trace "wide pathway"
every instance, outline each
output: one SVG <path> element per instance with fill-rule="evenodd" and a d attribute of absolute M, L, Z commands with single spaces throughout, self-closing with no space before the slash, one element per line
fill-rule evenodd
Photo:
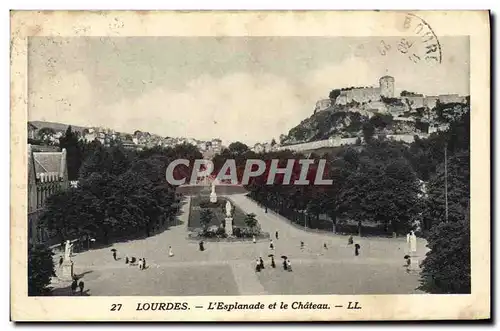
<path fill-rule="evenodd" d="M 73 257 L 76 274 L 82 275 L 89 295 L 248 295 L 281 294 L 393 294 L 418 293 L 415 289 L 418 285 L 418 274 L 406 272 L 402 265 L 406 247 L 406 239 L 354 238 L 361 246 L 361 254 L 355 258 L 352 244 L 347 246 L 347 236 L 306 232 L 293 226 L 286 220 L 275 214 L 267 213 L 252 200 L 245 196 L 235 196 L 228 197 L 245 213 L 254 212 L 263 230 L 273 235 L 275 250 L 269 250 L 269 240 L 261 240 L 255 244 L 251 242 L 206 242 L 206 249 L 203 253 L 198 250 L 198 242 L 187 239 L 187 226 L 189 203 L 183 204 L 176 225 L 154 236 L 115 244 L 110 247 L 83 252 Z M 148 268 L 144 271 L 124 263 L 125 256 L 146 259 Z M 53 283 L 56 288 L 53 295 L 71 295 L 68 282 L 58 282 L 56 278 Z M 293 272 L 286 272 L 281 267 L 281 255 L 289 256 L 293 266 Z M 263 257 L 267 268 L 260 273 L 254 271 L 256 257 Z M 272 269 L 269 265 L 269 254 L 276 255 L 277 269 Z M 118 261 L 113 261 L 111 248 L 118 251 Z M 173 247 L 174 257 L 168 257 L 169 245 Z M 419 250 L 423 257 L 423 242 L 419 242 Z M 274 238 L 275 231 L 279 231 L 279 239 Z M 301 250 L 300 241 L 304 241 L 305 247 Z M 323 243 L 327 244 L 328 249 L 323 249 Z"/>

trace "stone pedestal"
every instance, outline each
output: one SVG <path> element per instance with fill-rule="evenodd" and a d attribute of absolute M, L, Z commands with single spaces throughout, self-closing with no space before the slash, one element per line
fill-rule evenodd
<path fill-rule="evenodd" d="M 419 261 L 418 256 L 415 254 L 417 253 L 410 253 L 410 261 L 409 270 L 416 271 L 420 270 Z"/>
<path fill-rule="evenodd" d="M 210 196 L 210 202 L 212 203 L 216 203 L 217 201 L 217 195 L 215 193 L 211 193 Z"/>
<path fill-rule="evenodd" d="M 72 281 L 74 273 L 73 268 L 73 262 L 71 261 L 66 261 L 68 260 L 64 261 L 61 267 L 61 272 L 59 278 L 62 280 Z"/>
<path fill-rule="evenodd" d="M 231 217 L 226 217 L 225 220 L 225 229 L 226 233 L 228 236 L 232 236 L 233 234 L 233 226 L 232 221 L 233 223 L 233 218 Z"/>

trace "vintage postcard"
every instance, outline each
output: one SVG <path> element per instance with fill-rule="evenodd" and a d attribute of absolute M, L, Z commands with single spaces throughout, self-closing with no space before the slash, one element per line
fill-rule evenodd
<path fill-rule="evenodd" d="M 11 15 L 11 320 L 18 321 L 346 321 L 490 319 L 490 31 L 488 11 L 286 11 L 253 12 L 13 11 Z"/>

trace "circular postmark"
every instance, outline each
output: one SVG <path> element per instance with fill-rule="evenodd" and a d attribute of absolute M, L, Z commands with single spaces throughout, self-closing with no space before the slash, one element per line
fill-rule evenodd
<path fill-rule="evenodd" d="M 385 40 L 381 40 L 378 49 L 380 54 L 384 56 L 395 49 L 399 53 L 405 56 L 414 63 L 424 62 L 424 61 L 430 64 L 440 64 L 442 60 L 442 52 L 441 45 L 438 38 L 429 24 L 419 16 L 411 13 L 406 13 L 403 21 L 398 25 L 399 29 L 405 32 L 405 36 L 398 37 L 396 43 L 394 44 Z"/>

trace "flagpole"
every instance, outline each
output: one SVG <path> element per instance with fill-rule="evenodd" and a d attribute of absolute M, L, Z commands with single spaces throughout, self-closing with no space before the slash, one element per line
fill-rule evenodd
<path fill-rule="evenodd" d="M 447 175 L 447 143 L 445 143 L 444 156 L 445 160 L 444 164 L 445 170 L 445 219 L 447 223 L 448 221 L 448 194 Z"/>

